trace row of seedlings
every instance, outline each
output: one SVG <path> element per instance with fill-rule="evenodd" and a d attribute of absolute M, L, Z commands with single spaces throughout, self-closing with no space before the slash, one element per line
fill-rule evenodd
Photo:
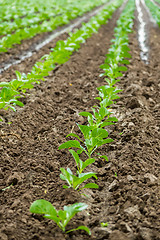
<path fill-rule="evenodd" d="M 35 83 L 39 84 L 41 80 L 45 81 L 44 77 L 48 76 L 49 72 L 55 69 L 56 66 L 64 63 L 68 61 L 70 57 L 76 50 L 80 49 L 80 44 L 85 43 L 86 39 L 91 38 L 92 34 L 97 32 L 101 25 L 106 23 L 106 22 L 112 15 L 115 10 L 122 4 L 123 0 L 116 0 L 108 5 L 95 16 L 91 18 L 89 22 L 82 24 L 81 28 L 69 34 L 69 38 L 64 41 L 58 41 L 55 47 L 52 52 L 48 55 L 43 56 L 41 62 L 37 62 L 33 67 L 31 72 L 27 74 L 21 73 L 17 71 L 16 72 L 17 79 L 14 79 L 9 82 L 1 82 L 0 85 L 1 90 L 0 91 L 0 109 L 8 110 L 9 109 L 16 111 L 15 105 L 23 107 L 23 103 L 17 99 L 24 97 L 26 90 L 33 88 Z M 0 117 L 0 121 L 2 120 Z"/>
<path fill-rule="evenodd" d="M 47 7 L 49 4 L 52 8 L 52 9 L 57 7 L 57 3 L 56 0 L 52 0 L 52 4 L 50 0 L 46 0 L 45 2 L 42 0 L 37 1 L 37 0 L 32 1 L 30 0 L 22 1 L 24 0 L 17 0 L 13 1 L 9 0 L 5 0 L 0 2 L 0 10 L 1 8 L 0 15 L 0 23 L 6 21 L 13 21 L 17 19 L 25 17 L 28 15 L 28 17 L 31 17 L 37 13 L 37 11 L 42 12 L 43 10 L 44 12 Z M 64 4 L 65 3 L 63 2 L 67 0 L 60 0 L 58 4 L 60 5 Z"/>
<path fill-rule="evenodd" d="M 30 29 L 33 25 L 41 23 L 44 21 L 62 14 L 67 13 L 68 17 L 68 19 L 70 19 L 69 14 L 71 15 L 72 19 L 78 16 L 80 16 L 86 12 L 91 10 L 99 5 L 104 3 L 104 1 L 102 0 L 97 2 L 97 0 L 91 1 L 92 0 L 77 2 L 67 3 L 67 4 L 63 2 L 63 6 L 60 2 L 55 2 L 52 0 L 52 2 L 46 2 L 42 9 L 41 2 L 33 8 L 33 6 L 30 10 L 29 8 L 28 11 L 24 16 L 25 17 L 18 16 L 19 11 L 19 9 L 17 9 L 17 6 L 10 9 L 14 10 L 14 14 L 12 20 L 13 21 L 8 21 L 8 19 L 2 22 L 0 22 L 0 35 L 5 35 L 11 33 L 12 33 L 18 29 L 28 27 L 29 25 Z M 32 12 L 31 10 L 32 8 L 36 10 Z M 38 10 L 38 14 L 34 12 Z M 15 15 L 17 16 L 15 19 L 13 19 Z M 15 14 L 15 7 L 17 12 Z M 48 29 L 51 30 L 51 28 Z M 83 10 L 82 8 L 83 5 Z"/>
<path fill-rule="evenodd" d="M 159 26 L 160 28 L 160 8 L 158 8 L 158 6 L 151 1 L 149 0 L 145 0 L 145 2 L 151 13 L 153 17 Z"/>
<path fill-rule="evenodd" d="M 104 127 L 115 124 L 118 118 L 110 116 L 112 115 L 110 107 L 119 96 L 117 95 L 121 90 L 114 86 L 119 81 L 117 78 L 123 75 L 120 71 L 124 71 L 128 68 L 120 65 L 129 64 L 129 61 L 125 59 L 132 56 L 127 52 L 130 50 L 128 46 L 128 35 L 132 30 L 135 5 L 134 0 L 129 0 L 129 1 L 119 19 L 117 22 L 117 26 L 115 29 L 115 38 L 112 40 L 113 44 L 110 49 L 104 64 L 100 67 L 106 72 L 102 75 L 107 76 L 106 81 L 106 85 L 98 87 L 99 95 L 96 99 L 99 100 L 99 105 L 92 107 L 92 113 L 88 112 L 82 112 L 78 114 L 81 116 L 87 117 L 88 125 L 83 125 L 77 124 L 81 133 L 83 133 L 79 135 L 71 133 L 66 137 L 73 137 L 78 140 L 70 140 L 60 145 L 59 150 L 67 148 L 72 155 L 75 161 L 77 169 L 75 175 L 68 167 L 67 170 L 61 168 L 60 178 L 68 184 L 62 187 L 64 188 L 72 188 L 78 191 L 87 188 L 98 188 L 97 184 L 92 182 L 88 183 L 83 183 L 87 180 L 93 178 L 97 179 L 96 173 L 92 172 L 83 172 L 87 167 L 95 162 L 99 157 L 108 160 L 107 155 L 96 155 L 95 150 L 99 147 L 114 140 L 108 138 L 108 132 Z M 43 214 L 44 217 L 51 219 L 65 232 L 65 228 L 70 219 L 78 212 L 87 208 L 87 204 L 83 203 L 76 203 L 72 205 L 64 207 L 64 210 L 57 211 L 50 202 L 42 199 L 33 202 L 30 208 L 30 212 L 37 214 Z M 89 235 L 91 234 L 90 230 L 85 226 L 81 226 L 77 228 L 69 230 L 68 232 L 81 229 L 87 231 Z M 85 153 L 86 157 L 85 161 L 81 160 L 80 154 Z M 95 153 L 93 157 L 91 156 Z M 80 136 L 83 135 L 83 138 Z"/>
<path fill-rule="evenodd" d="M 65 5 L 60 8 L 64 10 L 59 14 L 58 14 L 52 17 L 48 20 L 44 20 L 41 24 L 38 21 L 37 24 L 32 24 L 35 23 L 30 21 L 30 25 L 23 28 L 18 27 L 14 33 L 9 33 L 5 36 L 3 36 L 0 40 L 0 52 L 6 52 L 16 44 L 21 44 L 21 41 L 25 39 L 30 39 L 37 35 L 38 34 L 46 32 L 51 32 L 57 28 L 59 26 L 61 26 L 67 24 L 73 19 L 84 14 L 86 12 L 97 6 L 97 1 L 92 2 L 94 1 L 89 2 L 90 4 L 84 0 L 82 0 L 81 4 L 79 4 L 77 9 L 76 2 L 72 4 L 72 8 L 70 5 L 70 10 L 67 10 L 65 6 Z M 8 23 L 7 21 L 7 25 L 9 25 Z M 55 12 L 57 12 L 56 9 Z M 107 1 L 109 0 L 104 0 Z"/>

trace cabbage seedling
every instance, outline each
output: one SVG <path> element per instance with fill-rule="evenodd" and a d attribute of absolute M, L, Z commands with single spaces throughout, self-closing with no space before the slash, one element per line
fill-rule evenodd
<path fill-rule="evenodd" d="M 73 150 L 69 150 L 69 151 L 72 155 L 74 158 L 77 165 L 77 170 L 78 168 L 77 173 L 80 174 L 81 174 L 85 168 L 96 161 L 94 158 L 90 158 L 88 159 L 84 162 L 81 160 L 80 159 L 78 154 Z"/>
<path fill-rule="evenodd" d="M 91 177 L 95 177 L 93 178 L 97 179 L 96 173 L 91 172 L 78 174 L 78 176 L 75 176 L 69 168 L 68 167 L 66 171 L 64 168 L 60 168 L 60 169 L 62 173 L 60 174 L 60 178 L 68 183 L 68 186 L 66 185 L 63 186 L 63 188 L 72 188 L 79 191 L 85 188 L 98 188 L 98 185 L 94 183 L 89 183 L 85 185 L 79 189 L 78 189 L 83 182 L 91 178 Z"/>
<path fill-rule="evenodd" d="M 66 227 L 69 222 L 77 213 L 82 211 L 86 209 L 88 206 L 87 204 L 83 203 L 76 203 L 72 205 L 68 206 L 64 206 L 64 210 L 61 210 L 57 211 L 53 205 L 49 202 L 45 200 L 42 199 L 34 201 L 31 205 L 30 210 L 31 213 L 39 214 L 43 214 L 43 217 L 46 218 L 53 220 L 63 232 L 69 233 L 69 232 L 78 230 L 82 230 L 86 231 L 90 236 L 91 234 L 91 233 L 88 227 L 84 226 L 80 226 L 75 229 L 72 229 L 66 232 Z"/>

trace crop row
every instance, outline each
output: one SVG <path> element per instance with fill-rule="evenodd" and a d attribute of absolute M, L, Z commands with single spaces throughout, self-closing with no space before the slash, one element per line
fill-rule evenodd
<path fill-rule="evenodd" d="M 106 126 L 115 124 L 117 117 L 112 117 L 111 106 L 119 96 L 117 94 L 122 91 L 114 85 L 119 81 L 118 77 L 122 76 L 122 72 L 127 70 L 126 64 L 130 64 L 128 60 L 126 60 L 132 56 L 127 52 L 130 50 L 128 46 L 128 35 L 131 31 L 133 24 L 134 13 L 135 5 L 134 0 L 129 0 L 117 23 L 117 27 L 114 30 L 115 32 L 109 52 L 106 56 L 105 63 L 101 67 L 104 71 L 103 76 L 106 76 L 106 85 L 97 88 L 99 95 L 96 99 L 99 101 L 97 105 L 92 107 L 90 112 L 83 112 L 79 113 L 80 116 L 87 117 L 88 125 L 83 125 L 77 124 L 81 134 L 77 135 L 76 133 L 71 133 L 66 137 L 73 137 L 77 140 L 70 140 L 60 145 L 59 150 L 67 148 L 72 155 L 76 163 L 77 168 L 75 174 L 69 169 L 60 168 L 61 173 L 60 178 L 68 184 L 63 186 L 63 188 L 72 188 L 75 190 L 80 191 L 85 188 L 99 188 L 96 183 L 91 182 L 84 185 L 84 182 L 93 178 L 97 179 L 96 173 L 92 172 L 83 172 L 86 168 L 100 158 L 108 160 L 107 156 L 98 154 L 95 152 L 97 148 L 113 141 L 114 140 L 108 138 L 109 134 L 106 129 Z M 57 211 L 51 203 L 43 199 L 41 199 L 33 202 L 30 208 L 30 212 L 37 214 L 43 214 L 44 218 L 52 219 L 60 228 L 64 233 L 66 230 L 66 226 L 73 216 L 77 213 L 87 208 L 87 204 L 83 203 L 78 203 L 68 206 L 64 206 L 64 210 Z M 90 236 L 91 232 L 86 226 L 81 226 L 77 228 L 66 231 L 69 232 L 81 229 L 86 231 Z M 86 160 L 82 162 L 81 157 L 82 153 L 86 155 Z"/>
<path fill-rule="evenodd" d="M 160 0 L 156 0 L 154 1 L 160 4 Z"/>
<path fill-rule="evenodd" d="M 55 6 L 55 2 L 53 6 L 51 4 L 46 6 L 46 9 L 42 11 L 39 11 L 39 6 L 38 9 L 38 13 L 35 14 L 35 12 L 28 14 L 24 17 L 18 17 L 17 15 L 17 18 L 11 21 L 9 21 L 7 20 L 0 23 L 0 35 L 4 35 L 10 33 L 11 33 L 16 30 L 22 28 L 29 26 L 31 27 L 32 26 L 45 20 L 47 20 L 58 15 L 62 14 L 66 12 L 72 12 L 72 15 L 76 14 L 76 11 L 81 10 L 82 10 L 82 5 L 85 12 L 90 10 L 96 6 L 97 6 L 103 3 L 103 1 L 99 1 L 99 3 L 98 4 L 96 0 L 94 1 L 90 1 L 88 0 L 87 2 L 85 1 L 81 1 L 81 3 L 77 2 L 71 5 L 70 3 L 61 6 L 59 3 Z M 54 3 L 52 2 L 51 2 L 52 4 Z M 54 9 L 53 7 L 54 5 Z"/>
<path fill-rule="evenodd" d="M 43 61 L 41 62 L 37 62 L 33 67 L 31 73 L 26 74 L 16 71 L 17 79 L 14 79 L 9 82 L 1 82 L 0 85 L 1 88 L 0 93 L 0 109 L 4 109 L 6 110 L 9 108 L 16 112 L 15 105 L 24 106 L 22 102 L 18 101 L 18 97 L 19 98 L 23 97 L 26 90 L 33 88 L 35 83 L 40 83 L 40 81 L 45 80 L 44 77 L 51 71 L 55 68 L 57 64 L 61 64 L 65 63 L 69 59 L 73 52 L 80 48 L 80 44 L 85 42 L 85 40 L 98 30 L 102 24 L 105 24 L 107 20 L 111 17 L 114 11 L 122 4 L 123 0 L 117 0 L 108 5 L 95 16 L 91 18 L 89 22 L 82 24 L 82 27 L 74 32 L 69 34 L 71 36 L 67 40 L 63 41 L 58 41 L 56 46 L 50 54 L 42 57 Z"/>
<path fill-rule="evenodd" d="M 158 6 L 156 5 L 151 1 L 149 0 L 145 0 L 145 2 L 151 13 L 153 17 L 159 26 L 160 28 L 160 8 L 156 7 Z"/>
<path fill-rule="evenodd" d="M 61 26 L 70 22 L 70 20 L 74 19 L 78 16 L 82 16 L 85 12 L 89 11 L 102 3 L 102 1 L 98 2 L 95 0 L 94 1 L 90 0 L 86 2 L 87 1 L 83 0 L 78 5 L 75 3 L 69 8 L 64 5 L 59 7 L 58 15 L 56 15 L 57 9 L 52 13 L 51 9 L 50 11 L 50 15 L 48 15 L 44 13 L 40 14 L 41 18 L 43 16 L 44 20 L 41 24 L 39 24 L 43 19 L 40 18 L 36 16 L 35 19 L 17 19 L 13 22 L 5 22 L 3 27 L 3 23 L 1 24 L 2 28 L 2 34 L 6 34 L 7 32 L 7 35 L 2 37 L 0 40 L 0 52 L 6 52 L 9 50 L 8 49 L 12 48 L 14 44 L 20 44 L 22 40 L 26 39 L 30 39 L 37 35 L 38 34 L 46 32 L 50 32 L 54 30 L 59 26 Z M 16 31 L 12 34 L 9 33 L 14 30 Z M 105 0 L 106 3 L 109 0 Z M 23 26 L 25 28 L 20 28 Z M 49 17 L 49 20 L 46 19 Z M 34 21 L 36 20 L 37 22 Z"/>
<path fill-rule="evenodd" d="M 48 10 L 49 8 L 53 10 L 57 10 L 61 7 L 68 6 L 70 7 L 75 4 L 75 1 L 73 0 L 67 1 L 69 0 L 58 0 L 60 1 L 52 0 L 53 1 L 47 0 L 46 1 L 40 0 L 33 0 L 35 1 L 27 0 L 26 1 L 20 0 L 14 0 L 16 1 L 8 0 L 3 0 L 2 2 L 1 0 L 0 7 L 1 10 L 0 15 L 0 22 L 7 21 L 13 21 L 19 18 L 23 18 L 28 17 L 26 16 L 32 17 L 38 13 L 44 12 Z M 77 5 L 80 3 L 78 2 L 80 1 L 76 0 Z"/>

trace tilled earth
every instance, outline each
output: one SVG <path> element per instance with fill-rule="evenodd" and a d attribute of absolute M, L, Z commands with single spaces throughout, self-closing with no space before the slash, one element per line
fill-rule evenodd
<path fill-rule="evenodd" d="M 113 31 L 120 12 L 116 12 L 111 20 L 105 25 L 84 44 L 78 52 L 74 53 L 68 62 L 50 74 L 46 81 L 34 88 L 24 101 L 25 107 L 14 113 L 7 114 L 2 112 L 5 122 L 0 124 L 0 155 L 1 165 L 0 176 L 2 189 L 13 184 L 10 188 L 1 192 L 0 229 L 1 227 L 0 240 L 33 240 L 70 239 L 83 240 L 87 239 L 132 240 L 156 240 L 160 239 L 159 231 L 160 227 L 159 193 L 159 163 L 160 141 L 159 129 L 160 121 L 160 79 L 159 64 L 160 60 L 159 49 L 160 30 L 152 25 L 150 27 L 150 35 L 149 44 L 150 48 L 148 65 L 142 62 L 139 56 L 139 48 L 137 38 L 137 21 L 134 26 L 135 31 L 130 36 L 130 45 L 132 57 L 128 70 L 124 75 L 118 85 L 123 91 L 120 98 L 112 108 L 120 122 L 108 129 L 114 142 L 102 147 L 99 151 L 109 157 L 109 162 L 98 161 L 88 169 L 97 172 L 98 178 L 96 182 L 99 186 L 99 190 L 88 190 L 84 191 L 90 198 L 85 197 L 72 190 L 62 189 L 63 182 L 59 179 L 60 167 L 75 169 L 75 164 L 68 150 L 59 151 L 57 146 L 66 141 L 65 136 L 72 131 L 78 133 L 76 123 L 85 123 L 85 118 L 79 116 L 77 112 L 89 110 L 97 101 L 93 99 L 98 95 L 96 87 L 103 85 L 106 81 L 98 76 L 102 71 L 99 67 L 104 61 L 110 45 L 110 41 L 113 37 Z M 30 204 L 37 199 L 45 199 L 49 201 L 58 209 L 63 208 L 63 206 L 77 202 L 84 202 L 89 205 L 88 210 L 76 216 L 69 224 L 67 229 L 74 228 L 80 225 L 87 225 L 93 233 L 91 237 L 82 231 L 73 232 L 67 235 L 62 234 L 61 230 L 51 221 L 43 218 L 42 216 L 32 215 L 29 211 Z M 101 227 L 101 222 L 107 222 L 109 227 Z M 31 68 L 33 63 L 28 60 L 27 68 Z M 9 71 L 5 74 L 8 78 Z M 2 79 L 6 78 L 4 73 Z"/>

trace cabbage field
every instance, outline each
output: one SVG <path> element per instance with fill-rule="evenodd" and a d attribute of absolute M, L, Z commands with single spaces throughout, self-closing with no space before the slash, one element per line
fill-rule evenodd
<path fill-rule="evenodd" d="M 1 205 L 0 214 L 0 239 L 5 240 L 134 240 L 160 240 L 160 210 L 159 206 L 160 192 L 160 130 L 160 26 L 160 0 L 49 0 L 25 0 L 0 0 L 0 201 Z"/>

